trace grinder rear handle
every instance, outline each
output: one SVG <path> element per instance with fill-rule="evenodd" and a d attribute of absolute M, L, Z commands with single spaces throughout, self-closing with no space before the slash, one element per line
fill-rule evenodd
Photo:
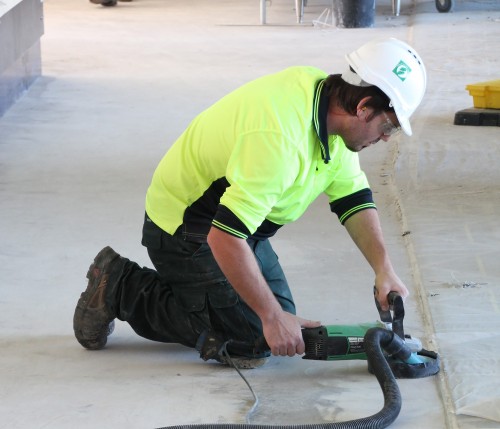
<path fill-rule="evenodd" d="M 404 340 L 405 338 L 403 323 L 404 315 L 405 315 L 403 299 L 400 294 L 392 290 L 388 295 L 389 310 L 382 310 L 382 309 L 377 299 L 375 297 L 375 303 L 380 316 L 380 320 L 385 324 L 386 328 L 395 332 L 398 336 Z M 375 292 L 375 286 L 374 288 L 374 294 Z"/>

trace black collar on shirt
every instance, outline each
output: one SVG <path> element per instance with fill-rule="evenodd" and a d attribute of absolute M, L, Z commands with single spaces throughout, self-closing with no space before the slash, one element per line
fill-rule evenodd
<path fill-rule="evenodd" d="M 325 80 L 320 80 L 317 85 L 314 96 L 313 105 L 313 123 L 321 145 L 322 158 L 327 165 L 330 160 L 329 148 L 328 143 L 328 135 L 326 121 L 329 103 L 329 99 L 324 86 Z"/>

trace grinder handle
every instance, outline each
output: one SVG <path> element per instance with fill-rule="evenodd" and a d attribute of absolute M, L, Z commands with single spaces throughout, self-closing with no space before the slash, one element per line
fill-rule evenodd
<path fill-rule="evenodd" d="M 387 310 L 382 310 L 380 304 L 376 298 L 376 287 L 374 286 L 373 290 L 375 303 L 380 316 L 381 321 L 385 323 L 392 323 L 392 315 L 391 311 L 393 307 L 394 300 L 395 300 L 398 293 L 393 291 L 392 291 L 388 294 L 387 298 L 389 305 L 389 309 Z"/>
<path fill-rule="evenodd" d="M 404 304 L 403 299 L 399 293 L 392 290 L 388 295 L 389 310 L 382 310 L 380 305 L 377 299 L 375 298 L 376 307 L 378 309 L 381 321 L 385 323 L 391 323 L 393 332 L 395 332 L 399 337 L 403 339 L 405 338 L 403 324 L 404 314 L 405 316 L 404 308 Z M 375 292 L 375 286 L 374 289 Z"/>

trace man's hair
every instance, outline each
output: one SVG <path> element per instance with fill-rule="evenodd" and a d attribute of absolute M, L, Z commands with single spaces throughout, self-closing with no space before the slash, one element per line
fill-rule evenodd
<path fill-rule="evenodd" d="M 352 115 L 356 115 L 357 105 L 364 97 L 371 97 L 365 105 L 374 109 L 376 115 L 382 111 L 393 111 L 393 108 L 389 106 L 390 100 L 385 93 L 375 86 L 369 86 L 363 87 L 350 84 L 346 82 L 341 78 L 341 74 L 334 74 L 327 77 L 325 81 L 325 88 L 330 99 L 330 103 L 335 103 L 348 113 Z"/>

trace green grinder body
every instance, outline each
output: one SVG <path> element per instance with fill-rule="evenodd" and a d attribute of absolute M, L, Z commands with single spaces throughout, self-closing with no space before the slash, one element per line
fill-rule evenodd
<path fill-rule="evenodd" d="M 364 337 L 366 333 L 370 328 L 381 327 L 381 323 L 376 322 L 354 325 L 330 325 L 313 328 L 303 328 L 302 333 L 305 345 L 305 353 L 302 359 L 317 360 L 366 360 L 367 356 L 365 352 L 364 341 Z"/>

